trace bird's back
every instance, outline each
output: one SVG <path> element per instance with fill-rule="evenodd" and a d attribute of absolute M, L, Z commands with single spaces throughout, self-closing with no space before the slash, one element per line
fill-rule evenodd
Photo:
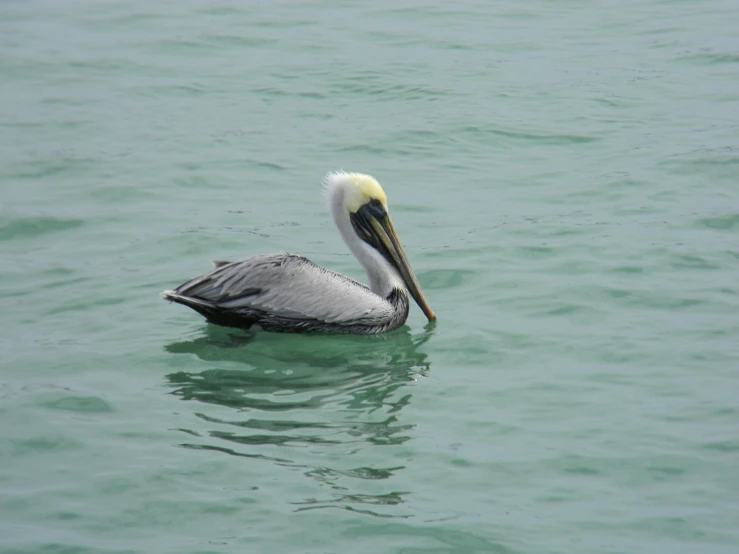
<path fill-rule="evenodd" d="M 231 263 L 218 262 L 215 269 L 208 274 L 191 279 L 174 290 L 163 293 L 164 298 L 187 305 L 205 316 L 212 322 L 237 327 L 249 327 L 256 325 L 266 330 L 281 331 L 306 331 L 368 333 L 382 332 L 403 325 L 408 313 L 408 301 L 404 291 L 398 291 L 398 295 L 387 299 L 382 298 L 357 281 L 314 264 L 303 257 L 283 253 L 255 256 Z"/>

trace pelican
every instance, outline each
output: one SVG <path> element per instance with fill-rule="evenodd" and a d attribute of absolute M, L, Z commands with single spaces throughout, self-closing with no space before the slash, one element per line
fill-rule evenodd
<path fill-rule="evenodd" d="M 163 291 L 162 298 L 188 306 L 205 317 L 211 323 L 255 331 L 375 334 L 396 329 L 405 323 L 409 312 L 409 292 L 430 322 L 436 319 L 425 298 L 396 233 L 389 215 L 386 195 L 379 183 L 371 176 L 357 173 L 331 172 L 325 177 L 325 194 L 329 210 L 344 241 L 368 274 L 369 287 L 338 273 L 318 266 L 303 257 L 286 253 L 252 256 L 236 262 L 215 261 L 213 271 L 185 282 L 174 290 Z"/>

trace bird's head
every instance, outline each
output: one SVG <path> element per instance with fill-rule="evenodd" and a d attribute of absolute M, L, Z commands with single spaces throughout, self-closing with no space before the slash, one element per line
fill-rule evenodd
<path fill-rule="evenodd" d="M 368 175 L 356 173 L 332 172 L 326 176 L 326 193 L 329 207 L 343 236 L 361 262 L 367 267 L 363 251 L 354 247 L 357 237 L 382 257 L 400 276 L 405 286 L 428 319 L 432 321 L 436 319 L 425 298 L 396 233 L 389 215 L 386 194 L 376 179 Z"/>

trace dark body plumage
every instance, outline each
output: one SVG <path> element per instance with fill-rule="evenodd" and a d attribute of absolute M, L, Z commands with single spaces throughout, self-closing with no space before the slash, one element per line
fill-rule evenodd
<path fill-rule="evenodd" d="M 409 310 L 409 299 L 406 291 L 395 287 L 387 298 L 382 298 L 357 281 L 316 265 L 301 256 L 279 254 L 255 256 L 236 262 L 215 262 L 216 268 L 208 274 L 193 278 L 172 291 L 165 291 L 161 297 L 189 307 L 201 314 L 211 323 L 232 327 L 279 332 L 305 332 L 367 334 L 375 334 L 398 328 L 406 321 Z"/>

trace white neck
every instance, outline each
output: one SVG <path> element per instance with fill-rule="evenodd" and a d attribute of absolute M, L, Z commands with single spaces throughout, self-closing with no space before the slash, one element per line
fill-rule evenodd
<path fill-rule="evenodd" d="M 364 268 L 368 277 L 370 290 L 386 299 L 394 289 L 407 290 L 402 279 L 395 268 L 391 266 L 379 252 L 359 238 L 351 223 L 349 215 L 344 203 L 344 187 L 336 186 L 327 190 L 327 203 L 336 225 L 340 232 L 343 239 L 356 258 Z"/>

